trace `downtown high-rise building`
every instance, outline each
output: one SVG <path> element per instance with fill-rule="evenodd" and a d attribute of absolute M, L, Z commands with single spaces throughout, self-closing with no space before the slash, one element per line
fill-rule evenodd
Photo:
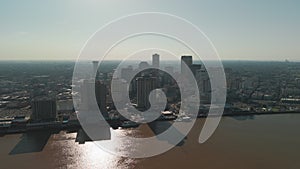
<path fill-rule="evenodd" d="M 152 66 L 155 68 L 159 68 L 160 64 L 159 60 L 160 58 L 159 54 L 153 54 L 152 57 Z"/>
<path fill-rule="evenodd" d="M 134 75 L 134 71 L 132 66 L 128 66 L 127 68 L 122 68 L 121 71 L 121 78 L 125 80 L 129 83 L 129 82 L 131 79 L 130 78 L 133 73 Z"/>
<path fill-rule="evenodd" d="M 80 109 L 85 110 L 93 111 L 97 111 L 100 110 L 104 117 L 108 117 L 107 111 L 106 108 L 106 104 L 107 88 L 105 84 L 100 81 L 97 80 L 96 82 L 89 80 L 84 80 L 82 85 L 81 88 L 81 100 Z M 96 105 L 94 104 L 95 102 L 95 97 L 96 99 Z"/>
<path fill-rule="evenodd" d="M 100 110 L 102 114 L 105 118 L 108 118 L 108 115 L 106 107 L 106 103 L 107 89 L 106 85 L 99 81 L 96 81 L 95 88 L 95 94 L 97 103 Z"/>
<path fill-rule="evenodd" d="M 140 108 L 146 108 L 146 109 L 150 108 L 149 96 L 151 91 L 155 89 L 157 85 L 157 78 L 155 77 L 139 77 L 136 79 L 137 83 L 137 106 Z"/>
<path fill-rule="evenodd" d="M 181 59 L 181 74 L 183 75 L 187 75 L 188 70 L 189 72 L 188 68 L 189 69 L 191 70 L 192 62 L 193 64 L 192 56 L 182 56 Z M 186 65 L 186 66 L 184 65 L 185 63 Z"/>
<path fill-rule="evenodd" d="M 93 75 L 95 75 L 97 78 L 97 74 L 99 61 L 92 61 L 93 67 L 93 73 L 92 71 Z"/>
<path fill-rule="evenodd" d="M 200 64 L 192 64 L 191 66 L 191 70 L 194 75 L 196 75 L 198 71 L 201 71 L 202 67 L 202 65 Z"/>
<path fill-rule="evenodd" d="M 34 121 L 52 121 L 56 120 L 57 115 L 57 111 L 56 100 L 57 99 L 45 97 L 40 97 L 42 98 L 37 98 L 33 99 L 32 104 L 32 109 L 31 120 Z"/>
<path fill-rule="evenodd" d="M 94 106 L 93 105 L 93 98 L 95 90 L 91 90 L 95 87 L 95 83 L 93 81 L 89 80 L 84 80 L 81 86 L 80 85 L 81 93 L 81 98 L 80 96 L 81 101 L 80 108 L 84 110 L 89 110 L 87 109 L 91 110 L 91 109 L 95 110 L 98 108 Z"/>

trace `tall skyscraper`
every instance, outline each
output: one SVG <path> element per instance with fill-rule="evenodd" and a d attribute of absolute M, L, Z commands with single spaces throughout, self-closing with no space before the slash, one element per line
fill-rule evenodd
<path fill-rule="evenodd" d="M 131 66 L 126 67 L 128 68 L 122 68 L 121 71 L 121 78 L 127 81 L 128 83 L 130 79 L 129 80 L 130 76 L 134 73 L 133 67 Z"/>
<path fill-rule="evenodd" d="M 201 98 L 200 101 L 201 99 L 201 104 L 203 103 L 208 104 L 210 101 L 210 94 L 211 90 L 210 81 L 207 71 L 203 68 L 199 70 L 198 70 L 195 75 L 195 77 L 197 81 L 198 86 Z"/>
<path fill-rule="evenodd" d="M 186 75 L 188 70 L 186 69 L 191 69 L 192 63 L 192 56 L 182 56 L 181 59 L 181 73 L 184 75 Z M 185 63 L 187 67 L 184 66 L 184 62 Z"/>
<path fill-rule="evenodd" d="M 56 99 L 46 98 L 48 97 L 43 97 L 41 98 L 37 98 L 33 99 L 32 104 L 32 109 L 31 120 L 34 121 L 54 121 L 56 118 L 57 114 Z"/>
<path fill-rule="evenodd" d="M 117 78 L 113 78 L 112 81 L 111 85 L 111 89 L 115 89 L 111 91 L 111 95 L 115 96 L 114 97 L 114 103 L 122 103 L 122 104 L 127 100 L 124 100 L 124 96 L 125 97 L 127 93 L 124 92 L 128 92 L 127 89 L 128 82 L 127 84 L 126 81 L 122 79 Z"/>
<path fill-rule="evenodd" d="M 149 96 L 150 92 L 156 88 L 157 82 L 157 78 L 153 77 L 139 77 L 135 80 L 137 80 L 137 106 L 140 108 L 146 108 L 146 109 L 150 108 Z"/>
<path fill-rule="evenodd" d="M 92 104 L 92 99 L 93 93 L 91 92 L 96 92 L 90 89 L 93 89 L 93 85 L 95 85 L 92 81 L 88 80 L 84 80 L 81 86 L 80 85 L 82 95 L 81 96 L 81 103 L 80 108 L 85 110 L 89 109 L 93 108 L 92 107 L 96 109 L 98 107 L 93 107 Z"/>
<path fill-rule="evenodd" d="M 108 114 L 106 108 L 106 98 L 107 90 L 106 85 L 100 82 L 101 81 L 96 81 L 95 90 L 95 94 L 97 103 L 100 110 L 102 114 L 105 118 L 108 118 Z"/>
<path fill-rule="evenodd" d="M 159 68 L 160 63 L 159 62 L 159 55 L 157 54 L 153 54 L 152 57 L 152 66 L 155 68 Z"/>
<path fill-rule="evenodd" d="M 197 72 L 201 70 L 202 66 L 201 64 L 192 64 L 191 66 L 191 70 L 194 75 L 196 75 Z"/>
<path fill-rule="evenodd" d="M 100 62 L 96 61 L 94 61 L 92 62 L 93 66 L 93 72 L 92 72 L 94 76 L 95 74 L 97 78 L 98 63 Z"/>
<path fill-rule="evenodd" d="M 107 90 L 106 85 L 99 81 L 94 82 L 89 80 L 84 80 L 82 85 L 81 88 L 81 94 L 82 92 L 81 99 L 81 103 L 80 108 L 83 110 L 98 111 L 100 108 L 100 110 L 104 117 L 108 117 L 108 115 L 106 109 L 106 98 Z M 94 104 L 94 98 L 96 98 L 96 103 L 98 104 Z"/>
<path fill-rule="evenodd" d="M 152 55 L 152 65 L 155 69 L 156 67 L 156 69 L 152 71 L 153 76 L 156 77 L 157 77 L 157 82 L 156 80 L 157 86 L 158 87 L 160 86 L 161 78 L 160 76 L 159 78 L 159 70 L 158 70 L 160 66 L 160 60 L 159 62 L 160 57 L 158 53 L 157 55 L 156 53 Z"/>

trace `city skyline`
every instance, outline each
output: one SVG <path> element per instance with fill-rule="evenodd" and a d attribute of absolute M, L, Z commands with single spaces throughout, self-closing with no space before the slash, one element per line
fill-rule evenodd
<path fill-rule="evenodd" d="M 62 168 L 87 169 L 98 168 L 116 169 L 191 168 L 220 169 L 224 168 L 245 169 L 257 169 L 261 167 L 267 169 L 300 168 L 298 160 L 300 137 L 299 133 L 300 119 L 300 1 L 295 0 L 251 1 L 229 0 L 206 1 L 202 0 L 155 0 L 151 1 L 143 0 L 72 0 L 20 1 L 0 1 L 0 148 L 0 169 L 19 168 L 41 168 L 45 169 Z"/>

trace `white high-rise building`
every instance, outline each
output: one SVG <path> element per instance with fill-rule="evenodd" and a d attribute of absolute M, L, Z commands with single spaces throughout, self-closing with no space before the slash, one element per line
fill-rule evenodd
<path fill-rule="evenodd" d="M 159 55 L 157 54 L 153 54 L 152 57 L 152 66 L 155 68 L 159 68 L 160 65 L 159 60 Z"/>

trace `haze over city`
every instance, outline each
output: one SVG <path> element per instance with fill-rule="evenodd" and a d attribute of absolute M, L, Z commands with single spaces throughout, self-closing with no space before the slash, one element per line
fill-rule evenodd
<path fill-rule="evenodd" d="M 235 0 L 223 1 L 200 1 L 194 0 L 189 2 L 176 0 L 158 1 L 135 0 L 123 1 L 98 1 L 94 0 L 80 1 L 38 1 L 31 0 L 27 1 L 9 1 L 1 2 L 0 9 L 1 28 L 0 29 L 0 60 L 76 60 L 81 49 L 89 37 L 101 27 L 115 19 L 134 13 L 143 12 L 160 12 L 173 14 L 185 18 L 200 28 L 210 39 L 215 46 L 222 60 L 249 60 L 282 61 L 286 59 L 292 61 L 299 61 L 300 50 L 298 46 L 300 43 L 299 1 L 295 0 L 282 1 L 278 0 L 272 1 L 239 1 Z M 116 54 L 115 59 L 122 58 L 125 53 L 121 50 Z M 176 51 L 174 46 L 174 51 L 179 56 L 185 52 Z M 147 43 L 140 40 L 139 43 Z M 126 47 L 123 49 L 126 54 Z M 132 44 L 139 46 L 133 42 Z"/>

